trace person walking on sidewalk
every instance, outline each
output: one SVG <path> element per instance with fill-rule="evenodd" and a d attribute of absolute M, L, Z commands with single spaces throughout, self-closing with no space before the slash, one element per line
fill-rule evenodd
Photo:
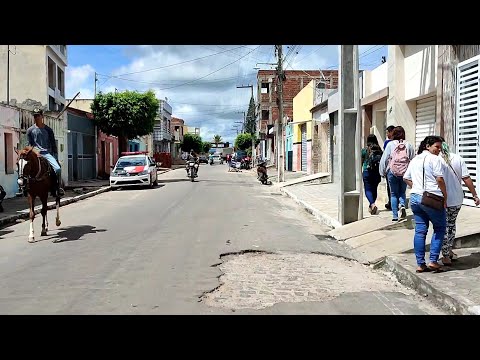
<path fill-rule="evenodd" d="M 456 259 L 457 256 L 452 251 L 456 233 L 456 220 L 463 203 L 464 198 L 464 194 L 462 186 L 462 180 L 472 194 L 476 206 L 480 205 L 480 200 L 478 196 L 465 161 L 460 155 L 451 152 L 448 145 L 442 137 L 442 143 L 441 160 L 444 167 L 444 178 L 448 195 L 446 213 L 446 231 L 442 247 L 442 264 L 449 266 L 452 264 L 452 259 Z"/>
<path fill-rule="evenodd" d="M 392 140 L 393 136 L 393 131 L 395 127 L 396 126 L 391 125 L 386 128 L 386 140 L 384 141 L 383 150 L 385 151 L 386 148 L 389 142 Z M 391 210 L 391 193 L 389 183 L 387 179 L 386 184 L 388 197 L 388 201 L 386 205 L 385 203 L 385 207 L 387 210 Z"/>
<path fill-rule="evenodd" d="M 361 150 L 362 165 L 363 181 L 365 190 L 365 194 L 369 202 L 369 210 L 370 214 L 375 215 L 378 213 L 378 209 L 375 203 L 377 198 L 378 183 L 382 180 L 379 171 L 379 165 L 383 153 L 378 143 L 378 139 L 373 133 L 367 136 L 367 146 Z"/>
<path fill-rule="evenodd" d="M 412 188 L 411 193 L 411 206 L 414 216 L 415 224 L 414 247 L 417 265 L 417 272 L 423 272 L 431 270 L 436 271 L 441 271 L 441 267 L 438 263 L 438 261 L 446 229 L 446 213 L 445 209 L 448 202 L 447 191 L 444 179 L 444 167 L 439 156 L 442 146 L 442 141 L 440 137 L 436 136 L 427 136 L 421 143 L 418 150 L 418 155 L 411 161 L 403 178 L 405 182 Z M 429 226 L 429 222 L 432 222 L 434 230 L 430 246 L 430 250 L 429 265 L 425 264 L 425 241 Z"/>
<path fill-rule="evenodd" d="M 405 131 L 403 127 L 398 126 L 393 129 L 392 141 L 389 142 L 383 154 L 380 164 L 380 174 L 382 177 L 386 177 L 390 187 L 391 195 L 391 208 L 393 216 L 392 221 L 399 221 L 399 211 L 400 213 L 400 219 L 406 218 L 406 184 L 403 180 L 403 177 L 411 160 L 415 155 L 415 151 L 413 146 L 405 140 Z"/>

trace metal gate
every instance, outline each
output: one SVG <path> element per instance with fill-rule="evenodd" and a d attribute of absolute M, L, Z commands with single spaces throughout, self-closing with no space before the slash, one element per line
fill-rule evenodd
<path fill-rule="evenodd" d="M 480 167 L 479 160 L 479 137 L 480 123 L 478 111 L 479 111 L 479 66 L 480 56 L 477 56 L 458 64 L 457 68 L 456 107 L 456 132 L 455 136 L 457 153 L 465 160 L 472 180 L 476 188 L 477 180 L 477 171 Z M 474 205 L 473 197 L 467 187 L 463 186 L 465 196 L 463 204 L 467 205 Z"/>
<path fill-rule="evenodd" d="M 435 133 L 436 102 L 436 97 L 435 96 L 422 99 L 417 101 L 416 106 L 416 149 L 417 149 L 426 136 L 434 135 Z"/>
<path fill-rule="evenodd" d="M 301 171 L 307 171 L 307 133 L 306 124 L 302 124 L 304 125 L 301 125 Z"/>

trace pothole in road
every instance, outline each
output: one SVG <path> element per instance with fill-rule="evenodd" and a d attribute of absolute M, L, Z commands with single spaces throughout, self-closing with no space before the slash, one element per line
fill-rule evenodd
<path fill-rule="evenodd" d="M 200 301 L 209 306 L 230 309 L 260 309 L 272 306 L 277 303 L 287 302 L 291 303 L 312 301 L 321 302 L 330 300 L 344 293 L 368 291 L 390 291 L 399 292 L 399 287 L 396 283 L 380 274 L 357 262 L 333 256 L 308 253 L 292 253 L 278 254 L 258 252 L 247 252 L 242 254 L 230 255 L 222 258 L 223 262 L 215 265 L 219 267 L 222 273 L 219 277 L 220 285 L 214 289 L 202 295 Z"/>

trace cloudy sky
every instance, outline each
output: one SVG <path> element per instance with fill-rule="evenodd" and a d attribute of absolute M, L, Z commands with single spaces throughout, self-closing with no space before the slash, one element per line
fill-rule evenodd
<path fill-rule="evenodd" d="M 247 111 L 251 92 L 250 88 L 236 88 L 243 85 L 256 85 L 256 67 L 263 69 L 273 69 L 274 67 L 264 63 L 276 63 L 274 45 L 147 45 L 127 46 L 99 45 L 71 45 L 68 49 L 68 65 L 66 73 L 66 88 L 67 98 L 71 98 L 80 91 L 78 98 L 91 99 L 94 94 L 94 77 L 97 72 L 97 91 L 107 92 L 129 90 L 145 91 L 149 89 L 153 89 L 160 100 L 166 98 L 173 109 L 173 116 L 184 119 L 188 126 L 200 127 L 203 140 L 211 140 L 215 134 L 220 134 L 225 141 L 233 141 L 236 135 L 235 123 L 243 120 L 243 112 Z M 338 68 L 338 45 L 283 45 L 286 70 L 325 70 Z M 360 54 L 360 68 L 365 69 L 373 69 L 381 64 L 381 57 L 387 55 L 387 45 L 361 45 L 359 50 Z M 256 101 L 256 92 L 254 87 L 254 95 Z"/>

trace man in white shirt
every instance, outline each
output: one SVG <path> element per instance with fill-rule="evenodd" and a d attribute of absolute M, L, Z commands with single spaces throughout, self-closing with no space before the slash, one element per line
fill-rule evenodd
<path fill-rule="evenodd" d="M 444 265 L 452 265 L 451 261 L 456 257 L 452 250 L 455 239 L 456 231 L 456 220 L 464 199 L 464 194 L 462 186 L 462 180 L 473 196 L 476 206 L 480 205 L 480 201 L 466 164 L 462 157 L 450 151 L 448 144 L 443 139 L 442 150 L 440 158 L 444 169 L 444 177 L 448 196 L 446 214 L 446 231 L 444 240 L 442 246 L 442 253 L 443 257 L 441 260 Z"/>

